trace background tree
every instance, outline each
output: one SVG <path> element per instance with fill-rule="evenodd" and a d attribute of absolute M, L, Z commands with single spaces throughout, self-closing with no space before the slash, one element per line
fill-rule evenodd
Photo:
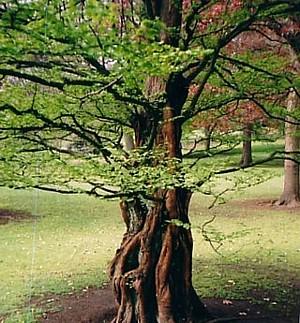
<path fill-rule="evenodd" d="M 253 80 L 253 75 L 249 74 L 249 80 L 245 80 L 245 73 L 241 74 L 236 70 L 238 64 L 232 64 L 232 58 L 243 58 L 241 65 L 247 63 L 262 67 L 275 76 L 277 70 L 291 70 L 291 66 L 287 57 L 288 53 L 283 47 L 282 35 L 280 42 L 273 31 L 266 27 L 265 20 L 263 19 L 250 26 L 249 31 L 240 34 L 231 42 L 226 47 L 226 54 L 231 57 L 230 63 L 222 66 L 218 72 L 218 76 L 224 81 L 220 84 L 219 79 L 210 78 L 210 84 L 205 89 L 212 95 L 222 95 L 225 91 L 240 90 L 237 85 L 237 79 L 243 75 L 243 80 L 248 87 L 249 101 L 242 100 L 235 107 L 231 102 L 226 109 L 217 109 L 216 113 L 206 112 L 202 115 L 197 115 L 193 123 L 193 127 L 197 126 L 204 127 L 206 137 L 211 140 L 213 131 L 221 134 L 221 138 L 225 139 L 225 134 L 235 131 L 244 133 L 240 138 L 243 142 L 241 165 L 247 167 L 252 163 L 251 144 L 251 138 L 254 133 L 257 140 L 259 136 L 258 130 L 263 130 L 262 135 L 264 141 L 268 136 L 269 127 L 280 129 L 283 122 L 285 113 L 283 109 L 288 91 L 286 85 L 280 89 L 279 81 L 274 85 L 275 91 L 269 87 L 269 84 L 262 84 L 258 87 L 259 82 Z M 253 97 L 258 95 L 264 98 L 266 104 L 262 104 Z M 292 28 L 287 27 L 286 31 L 295 32 L 295 24 Z M 254 53 L 251 56 L 251 60 L 248 60 L 250 51 Z M 272 26 L 280 26 L 273 22 Z M 295 119 L 293 123 L 298 123 Z M 276 103 L 277 109 L 274 108 Z M 281 31 L 277 32 L 281 35 Z M 269 104 L 273 101 L 273 105 Z M 268 128 L 264 127 L 268 124 Z"/>
<path fill-rule="evenodd" d="M 253 161 L 252 154 L 252 141 L 271 140 L 273 136 L 268 134 L 271 128 L 275 126 L 275 122 L 271 120 L 255 105 L 248 102 L 245 102 L 234 105 L 229 105 L 220 111 L 220 109 L 216 111 L 211 111 L 198 114 L 194 119 L 191 125 L 192 130 L 203 129 L 204 137 L 201 137 L 198 141 L 199 143 L 204 141 L 204 148 L 207 152 L 212 148 L 221 148 L 224 152 L 236 147 L 242 142 L 242 156 L 239 164 L 243 167 L 249 167 Z"/>
<path fill-rule="evenodd" d="M 188 210 L 192 193 L 216 173 L 228 171 L 222 165 L 193 177 L 182 160 L 181 141 L 183 124 L 201 112 L 222 107 L 242 100 L 256 102 L 264 107 L 268 100 L 261 93 L 278 91 L 276 84 L 280 81 L 280 89 L 291 85 L 285 76 L 268 71 L 271 66 L 261 62 L 257 65 L 251 64 L 251 57 L 235 57 L 225 49 L 238 35 L 248 30 L 254 22 L 263 17 L 271 17 L 299 9 L 299 3 L 287 1 L 256 2 L 252 4 L 237 1 L 188 3 L 169 1 L 146 1 L 142 4 L 130 2 L 125 4 L 90 1 L 86 3 L 56 0 L 45 5 L 44 1 L 24 2 L 13 1 L 1 5 L 0 64 L 3 86 L 0 102 L 0 120 L 2 155 L 1 173 L 10 175 L 1 184 L 17 187 L 34 187 L 61 192 L 83 192 L 93 195 L 120 199 L 121 213 L 127 229 L 110 267 L 110 275 L 118 307 L 116 322 L 194 322 L 207 320 L 209 315 L 197 296 L 192 284 L 192 238 Z M 205 86 L 213 76 L 221 86 L 231 89 L 215 97 L 205 94 Z M 122 149 L 121 140 L 126 131 L 134 133 L 134 149 L 129 152 Z M 189 88 L 192 83 L 198 84 L 197 90 L 189 97 Z M 233 68 L 234 73 L 229 72 L 228 67 Z M 260 86 L 267 83 L 268 88 Z M 16 172 L 11 176 L 13 167 Z"/>
<path fill-rule="evenodd" d="M 287 154 L 284 164 L 284 186 L 282 195 L 277 202 L 277 204 L 282 205 L 294 206 L 299 204 L 300 198 L 299 165 L 298 161 L 300 144 L 299 133 L 299 127 L 300 123 L 298 109 L 299 111 L 299 88 L 297 81 L 295 86 L 290 88 L 287 97 L 287 105 L 285 129 L 285 151 Z M 273 36 L 281 46 L 287 45 L 288 49 L 283 52 L 289 57 L 289 69 L 291 72 L 293 78 L 298 78 L 300 73 L 300 66 L 299 57 L 300 49 L 299 45 L 300 37 L 300 26 L 299 15 L 296 14 L 286 18 L 269 21 L 267 25 L 274 34 Z"/>
<path fill-rule="evenodd" d="M 259 50 L 258 59 L 261 59 L 263 53 L 275 54 L 283 63 L 279 69 L 289 71 L 290 74 L 289 79 L 292 86 L 290 89 L 283 87 L 282 91 L 273 97 L 273 101 L 278 103 L 282 106 L 286 105 L 287 109 L 278 114 L 274 114 L 272 110 L 263 110 L 267 115 L 271 116 L 279 121 L 285 121 L 285 146 L 284 175 L 284 185 L 283 194 L 277 202 L 278 205 L 296 206 L 299 202 L 299 131 L 298 100 L 299 96 L 298 91 L 298 81 L 295 80 L 299 77 L 299 62 L 298 58 L 299 50 L 299 16 L 296 12 L 295 15 L 280 17 L 278 19 L 264 20 L 253 25 L 251 29 L 254 33 L 239 36 L 244 48 L 248 46 L 254 50 Z"/>

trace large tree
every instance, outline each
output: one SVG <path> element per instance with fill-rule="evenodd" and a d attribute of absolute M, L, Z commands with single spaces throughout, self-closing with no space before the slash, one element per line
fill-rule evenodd
<path fill-rule="evenodd" d="M 254 76 L 260 83 L 265 77 L 272 89 L 279 79 L 285 84 L 285 77 L 266 72 L 263 67 L 251 65 L 248 56 L 245 61 L 229 56 L 226 46 L 259 19 L 299 10 L 299 1 L 234 1 L 204 1 L 192 3 L 171 0 L 135 2 L 63 1 L 58 0 L 50 2 L 38 1 L 28 2 L 8 1 L 0 6 L 1 23 L 0 42 L 0 73 L 2 77 L 0 108 L 2 185 L 11 185 L 15 187 L 34 187 L 61 192 L 83 192 L 97 196 L 118 197 L 126 231 L 110 267 L 110 276 L 119 310 L 114 322 L 201 322 L 210 317 L 192 287 L 192 252 L 193 244 L 188 213 L 192 193 L 217 171 L 206 170 L 196 178 L 191 177 L 182 161 L 181 140 L 183 124 L 199 112 L 222 107 L 233 102 L 250 99 L 265 103 L 259 86 L 250 86 Z M 221 86 L 233 81 L 231 90 L 214 97 L 205 94 L 205 86 L 212 76 L 218 79 Z M 128 133 L 134 136 L 134 150 L 122 149 L 121 138 Z M 236 80 L 226 65 L 233 67 L 242 77 Z M 189 88 L 193 82 L 199 84 L 192 96 Z"/>

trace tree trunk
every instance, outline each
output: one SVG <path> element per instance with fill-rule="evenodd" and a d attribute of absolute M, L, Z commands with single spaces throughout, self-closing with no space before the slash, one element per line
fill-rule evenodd
<path fill-rule="evenodd" d="M 243 132 L 243 145 L 241 162 L 240 163 L 242 167 L 246 167 L 250 166 L 253 160 L 252 159 L 252 143 L 251 139 L 252 135 L 252 125 L 248 123 L 244 125 Z"/>
<path fill-rule="evenodd" d="M 211 317 L 197 296 L 192 285 L 192 254 L 193 244 L 188 215 L 191 192 L 183 188 L 175 187 L 171 189 L 158 189 L 154 195 L 152 202 L 146 202 L 137 197 L 132 201 L 121 201 L 122 215 L 127 229 L 120 247 L 110 267 L 110 274 L 114 292 L 118 305 L 118 312 L 114 322 L 130 323 L 135 322 L 151 323 L 160 322 L 202 322 Z M 170 75 L 169 82 L 165 83 L 166 93 L 168 99 L 162 115 L 161 127 L 157 133 L 155 147 L 164 148 L 166 158 L 182 158 L 180 146 L 181 132 L 181 123 L 178 118 L 188 90 L 182 74 Z M 159 78 L 149 78 L 148 83 L 148 90 L 161 90 L 163 81 Z M 166 171 L 177 172 L 173 168 Z"/>
<path fill-rule="evenodd" d="M 188 224 L 187 211 L 191 194 L 183 189 L 175 189 L 169 191 L 159 192 L 166 197 L 165 203 L 157 202 L 150 208 L 148 212 L 143 214 L 142 208 L 137 199 L 133 210 L 126 201 L 121 203 L 123 215 L 136 221 L 127 221 L 127 231 L 111 265 L 110 272 L 114 292 L 118 305 L 118 312 L 114 322 L 142 322 L 146 323 L 165 322 L 202 322 L 209 318 L 209 314 L 196 295 L 191 283 L 192 249 L 192 240 L 190 228 L 181 226 L 171 220 L 176 219 L 183 223 Z"/>
<path fill-rule="evenodd" d="M 292 117 L 287 117 L 287 121 L 285 125 L 285 152 L 287 153 L 286 158 L 284 162 L 284 185 L 283 194 L 277 202 L 278 205 L 286 205 L 291 206 L 298 205 L 300 201 L 299 190 L 299 164 L 292 160 L 290 160 L 297 157 L 294 152 L 299 151 L 299 126 L 290 122 L 295 122 L 295 119 Z M 299 99 L 295 90 L 291 90 L 288 96 L 288 100 L 287 107 L 288 112 L 293 112 L 298 106 Z"/>
<path fill-rule="evenodd" d="M 175 187 L 171 189 L 162 188 L 156 190 L 151 200 L 144 200 L 138 195 L 127 201 L 121 201 L 121 207 L 122 215 L 127 229 L 120 247 L 113 260 L 110 267 L 110 275 L 116 300 L 118 304 L 118 312 L 114 322 L 119 323 L 157 323 L 201 322 L 210 317 L 206 309 L 197 296 L 192 286 L 192 254 L 193 244 L 188 215 L 191 192 L 182 187 Z M 155 107 L 157 97 L 162 98 L 161 94 L 165 93 L 165 105 L 156 109 L 146 111 L 143 107 L 138 111 L 133 123 L 135 134 L 135 145 L 139 147 L 143 146 L 154 151 L 158 150 L 164 150 L 166 160 L 182 158 L 180 141 L 182 128 L 181 117 L 181 110 L 187 98 L 189 85 L 181 73 L 172 73 L 164 78 L 157 76 L 149 77 L 146 81 L 145 94 Z M 146 11 L 150 19 L 160 18 L 165 27 L 159 36 L 161 41 L 171 46 L 178 46 L 181 22 L 181 1 L 166 0 L 158 1 L 144 0 Z M 173 174 L 177 171 L 175 167 L 165 169 Z"/>
<path fill-rule="evenodd" d="M 126 152 L 130 152 L 133 148 L 134 150 L 134 140 L 131 134 L 124 133 L 121 139 L 121 143 L 123 148 Z"/>
<path fill-rule="evenodd" d="M 205 136 L 204 141 L 204 150 L 207 152 L 209 152 L 211 148 L 212 135 L 215 128 L 216 128 L 217 124 L 218 123 L 212 122 L 211 123 L 211 124 L 204 127 L 204 132 Z"/>
<path fill-rule="evenodd" d="M 292 115 L 299 107 L 299 99 L 297 91 L 295 89 L 291 89 L 288 96 L 287 103 L 287 111 L 289 115 L 285 124 L 285 150 L 287 158 L 284 163 L 284 186 L 283 193 L 280 198 L 276 203 L 279 205 L 284 205 L 291 206 L 299 205 L 300 201 L 299 164 L 292 160 L 297 158 L 297 155 L 293 153 L 299 151 L 300 145 L 300 134 L 299 119 L 295 119 Z M 300 71 L 300 62 L 298 56 L 299 52 L 299 48 L 293 48 L 291 43 L 290 51 L 291 63 L 293 67 L 295 73 L 299 75 Z"/>

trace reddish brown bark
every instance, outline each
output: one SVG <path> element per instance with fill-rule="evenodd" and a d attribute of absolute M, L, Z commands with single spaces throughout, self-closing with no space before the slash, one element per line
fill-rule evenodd
<path fill-rule="evenodd" d="M 192 286 L 192 251 L 193 245 L 191 231 L 188 226 L 177 225 L 180 223 L 189 225 L 188 210 L 191 196 L 191 192 L 181 187 L 175 187 L 171 189 L 160 188 L 153 194 L 152 201 L 147 200 L 147 205 L 138 195 L 129 201 L 121 201 L 122 215 L 127 229 L 120 247 L 111 263 L 110 272 L 114 293 L 118 304 L 118 312 L 114 322 L 119 323 L 157 323 L 202 322 L 210 316 L 198 298 Z M 146 81 L 145 93 L 149 101 L 166 98 L 164 106 L 160 105 L 159 109 L 154 111 L 141 108 L 137 112 L 133 125 L 135 132 L 135 141 L 136 147 L 146 146 L 154 150 L 163 150 L 166 158 L 182 158 L 180 141 L 181 137 L 181 111 L 188 94 L 188 85 L 186 80 L 181 73 L 172 73 L 164 78 L 157 76 L 149 77 Z M 178 46 L 178 42 L 181 23 L 182 1 L 165 0 L 161 1 L 144 1 L 149 18 L 159 17 L 166 26 L 159 36 L 161 41 L 172 46 Z M 177 171 L 175 166 L 165 170 L 173 174 Z M 156 161 L 152 161 L 154 167 Z"/>
<path fill-rule="evenodd" d="M 143 322 L 147 323 L 164 322 L 200 322 L 210 316 L 196 295 L 191 283 L 192 261 L 192 249 L 193 243 L 190 229 L 172 224 L 172 219 L 176 219 L 184 223 L 189 223 L 187 212 L 191 195 L 189 191 L 180 188 L 171 190 L 158 192 L 160 196 L 165 196 L 165 202 L 156 202 L 149 210 L 147 214 L 137 208 L 140 203 L 134 202 L 134 208 L 130 208 L 131 202 L 122 202 L 123 217 L 128 226 L 121 245 L 110 267 L 110 274 L 118 306 L 118 312 L 115 322 Z M 136 225 L 131 225 L 127 218 L 133 218 L 133 211 L 135 213 Z"/>
<path fill-rule="evenodd" d="M 191 232 L 188 226 L 178 225 L 178 223 L 189 225 L 188 212 L 191 192 L 183 188 L 175 187 L 171 189 L 161 189 L 156 191 L 150 206 L 145 204 L 137 197 L 130 201 L 121 201 L 122 215 L 127 229 L 120 247 L 115 256 L 110 268 L 110 275 L 118 306 L 118 312 L 115 322 L 129 323 L 134 322 L 152 323 L 159 322 L 203 322 L 210 316 L 197 296 L 192 285 L 192 256 L 193 244 Z M 181 158 L 180 140 L 181 136 L 181 123 L 179 117 L 187 92 L 187 88 L 181 75 L 171 75 L 169 83 L 165 84 L 165 90 L 167 94 L 168 100 L 161 116 L 161 127 L 157 131 L 154 150 L 158 148 L 165 148 L 165 158 Z M 152 89 L 161 89 L 163 85 L 163 79 L 156 78 L 148 81 Z M 173 173 L 177 171 L 175 167 L 165 170 Z M 143 134 L 139 134 L 137 138 L 143 138 Z M 147 115 L 142 110 L 143 116 Z M 173 220 L 180 221 L 175 223 Z"/>
<path fill-rule="evenodd" d="M 120 247 L 115 256 L 110 268 L 110 274 L 118 306 L 118 312 L 115 322 L 142 322 L 146 323 L 165 322 L 200 322 L 206 319 L 209 315 L 197 296 L 192 286 L 192 253 L 193 243 L 190 228 L 176 225 L 171 221 L 175 219 L 183 223 L 189 224 L 188 211 L 191 196 L 191 192 L 183 188 L 176 188 L 169 190 L 158 190 L 153 197 L 157 200 L 147 207 L 137 196 L 131 201 L 121 201 L 122 215 L 127 229 Z M 177 117 L 180 113 L 187 92 L 187 88 L 181 77 L 171 75 L 170 85 L 165 83 L 168 99 L 162 114 L 161 126 L 156 135 L 156 147 L 165 148 L 165 156 L 169 158 L 181 158 L 180 140 L 181 134 L 181 124 Z M 161 78 L 148 79 L 149 90 L 154 91 L 161 90 L 164 84 Z M 174 92 L 178 92 L 178 86 L 182 86 L 179 93 L 184 97 L 173 102 Z M 136 144 L 143 144 L 144 134 L 137 134 Z M 169 172 L 177 172 L 172 167 Z M 142 110 L 143 117 L 148 116 Z M 181 82 L 174 82 L 173 77 Z"/>

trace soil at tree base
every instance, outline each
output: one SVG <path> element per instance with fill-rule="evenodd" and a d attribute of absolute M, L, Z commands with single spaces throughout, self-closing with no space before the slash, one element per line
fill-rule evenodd
<path fill-rule="evenodd" d="M 48 295 L 41 300 L 33 299 L 33 306 L 42 307 L 44 311 L 40 323 L 57 323 L 106 323 L 112 320 L 116 312 L 116 306 L 109 284 L 103 288 L 99 289 L 95 288 L 90 288 L 84 289 L 81 293 L 77 293 L 65 295 Z M 265 323 L 273 322 L 274 323 L 298 323 L 300 309 L 295 308 L 291 312 L 287 313 L 287 309 L 278 307 L 277 310 L 271 310 L 267 304 L 254 304 L 246 300 L 226 300 L 214 298 L 204 298 L 202 300 L 212 314 L 217 318 L 223 318 L 223 322 Z"/>

